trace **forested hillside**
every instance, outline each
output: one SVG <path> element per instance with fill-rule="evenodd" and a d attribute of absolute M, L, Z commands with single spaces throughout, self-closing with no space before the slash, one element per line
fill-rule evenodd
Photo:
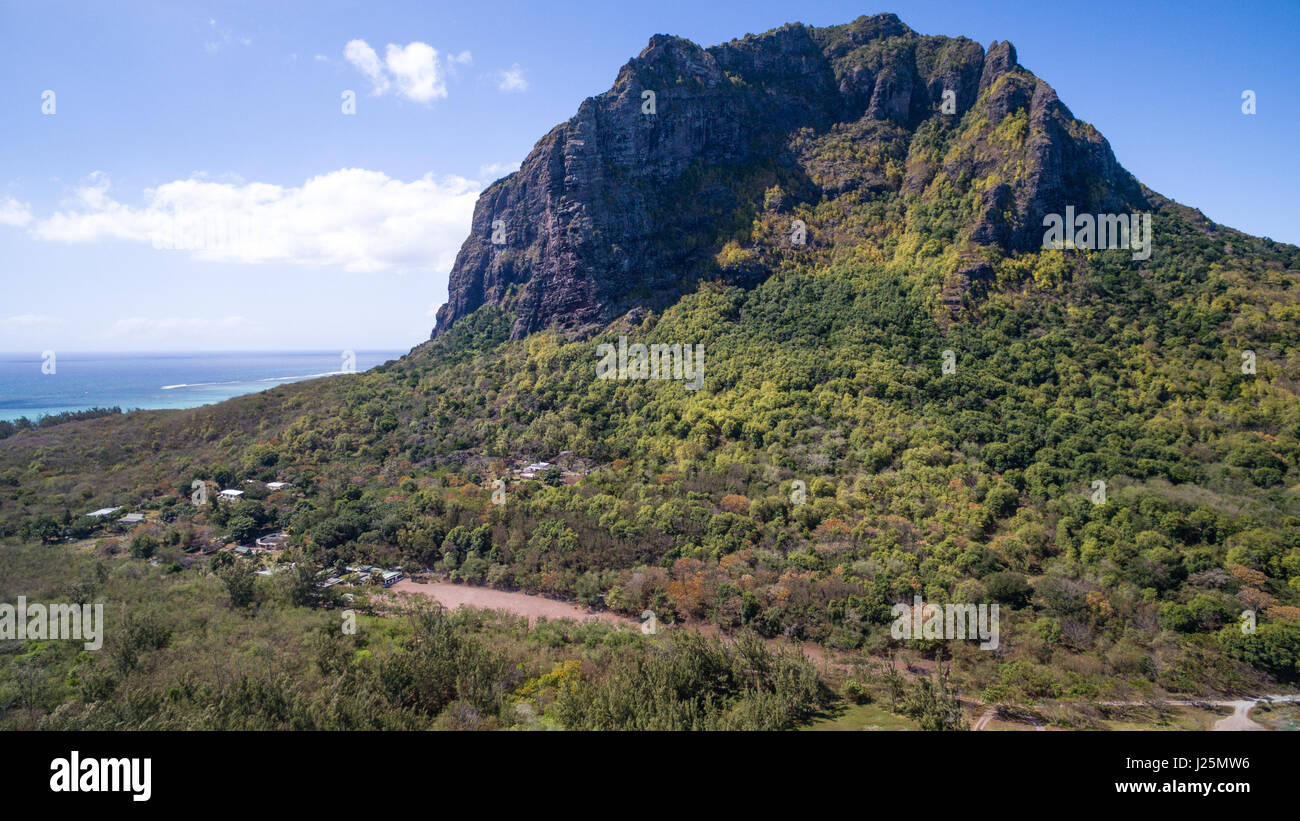
<path fill-rule="evenodd" d="M 456 582 L 539 592 L 624 613 L 816 642 L 848 659 L 906 650 L 951 664 L 951 682 L 969 697 L 1008 704 L 1292 686 L 1300 670 L 1300 248 L 1237 233 L 1133 183 L 1121 167 L 1096 202 L 1135 203 L 1153 215 L 1151 258 L 1135 261 L 1127 250 L 1029 249 L 1021 239 L 1038 195 L 1019 197 L 1042 142 L 1032 111 L 1048 111 L 1036 78 L 1010 71 L 970 89 L 969 109 L 954 123 L 909 120 L 883 137 L 871 118 L 794 132 L 785 162 L 700 167 L 686 174 L 692 189 L 726 186 L 728 214 L 696 215 L 712 228 L 692 241 L 705 258 L 672 301 L 602 302 L 575 322 L 536 327 L 545 313 L 502 282 L 501 299 L 472 307 L 407 356 L 368 372 L 292 385 L 189 411 L 138 412 L 15 432 L 0 442 L 0 532 L 8 542 L 64 552 L 73 538 L 104 568 L 157 556 L 170 601 L 222 596 L 202 548 L 285 528 L 292 548 L 281 560 L 324 575 L 363 562 L 440 574 Z M 891 606 L 919 595 L 930 601 L 1001 603 L 1002 647 L 890 639 Z M 703 345 L 703 386 L 694 391 L 678 380 L 596 379 L 597 345 L 629 342 Z M 768 704 L 736 684 L 699 726 L 790 726 L 807 716 Z M 108 722 L 86 685 L 95 675 L 134 680 L 99 656 L 42 707 L 75 702 L 68 715 Z M 317 598 L 289 599 L 273 642 L 305 642 Z M 546 714 L 565 726 L 644 726 L 649 719 L 603 719 L 561 698 Z M 85 512 L 116 505 L 151 515 L 130 533 L 95 527 Z M 194 479 L 222 488 L 254 482 L 242 501 L 193 505 Z M 537 460 L 583 464 L 572 476 L 518 477 L 516 469 Z M 424 726 L 450 699 L 396 713 L 395 724 Z M 140 682 L 154 693 L 188 680 L 176 669 Z M 578 689 L 617 679 L 604 655 Z M 792 246 L 787 228 L 803 220 L 810 242 Z M 886 36 L 856 60 L 903 47 Z M 1090 125 L 1060 126 L 1095 148 Z M 527 633 L 516 625 L 477 624 L 463 629 Z M 12 684 L 20 662 L 6 652 L 2 675 Z M 757 688 L 792 700 L 790 682 Z M 6 595 L 22 593 L 21 577 L 6 573 Z M 1258 619 L 1253 634 L 1239 628 L 1243 610 Z M 257 483 L 280 479 L 294 486 L 271 492 Z M 211 631 L 244 630 L 214 616 Z M 818 687 L 799 679 L 811 705 Z M 419 630 L 450 630 L 434 618 Z"/>

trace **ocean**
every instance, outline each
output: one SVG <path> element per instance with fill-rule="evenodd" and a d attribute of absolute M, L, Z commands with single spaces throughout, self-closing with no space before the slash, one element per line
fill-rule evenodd
<path fill-rule="evenodd" d="M 344 361 L 345 353 L 353 353 L 357 373 L 404 355 L 406 350 L 341 352 L 336 351 L 301 351 L 202 353 L 98 353 L 56 352 L 52 361 L 38 352 L 0 353 L 0 420 L 14 420 L 24 416 L 34 421 L 43 415 L 101 407 L 121 407 L 123 411 L 138 409 L 184 409 L 214 403 L 239 395 L 265 390 L 278 385 L 343 373 L 350 363 Z"/>

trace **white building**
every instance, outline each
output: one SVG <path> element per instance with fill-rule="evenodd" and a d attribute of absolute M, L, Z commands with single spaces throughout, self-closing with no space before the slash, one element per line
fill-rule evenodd
<path fill-rule="evenodd" d="M 543 461 L 533 463 L 528 465 L 519 472 L 520 478 L 527 479 L 534 479 L 539 474 L 545 473 L 552 465 L 548 462 Z"/>

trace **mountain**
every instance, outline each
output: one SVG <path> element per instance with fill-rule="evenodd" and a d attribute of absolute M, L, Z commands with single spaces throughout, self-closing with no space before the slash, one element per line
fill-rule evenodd
<path fill-rule="evenodd" d="M 874 205 L 893 211 L 923 210 L 946 198 L 957 198 L 962 215 L 956 223 L 927 233 L 963 247 L 963 260 L 978 259 L 983 245 L 1009 253 L 1041 246 L 1044 216 L 1072 205 L 1080 212 L 1123 213 L 1149 210 L 1157 200 L 1120 166 L 1103 136 L 1071 114 L 1049 85 L 1020 65 L 1010 42 L 992 43 L 987 51 L 969 39 L 918 35 L 890 13 L 816 29 L 797 24 L 705 49 L 679 37 L 658 35 L 620 70 L 611 90 L 583 102 L 574 117 L 543 136 L 516 172 L 486 188 L 475 206 L 472 228 L 451 271 L 448 301 L 438 312 L 435 336 L 484 304 L 503 306 L 514 315 L 513 339 L 550 327 L 587 335 L 634 307 L 661 309 L 702 280 L 724 276 L 744 280 L 744 271 L 723 271 L 714 258 L 728 242 L 738 242 L 742 253 L 763 250 L 770 267 L 774 255 L 832 256 L 842 246 L 880 239 L 881 219 L 849 224 L 840 215 Z M 806 247 L 783 244 L 779 232 L 754 231 L 754 223 L 815 209 L 827 215 L 810 221 Z"/>
<path fill-rule="evenodd" d="M 1113 703 L 1188 694 L 1278 692 L 1300 681 L 1300 248 L 1226 228 L 1132 180 L 1094 129 L 1075 120 L 1047 85 L 1018 65 L 1013 47 L 917 35 L 887 14 L 824 30 L 794 25 L 707 49 L 662 35 L 619 72 L 615 85 L 545 137 L 518 171 L 483 192 L 433 338 L 372 371 L 287 385 L 194 410 L 132 412 L 0 433 L 0 600 L 110 601 L 127 622 L 93 658 L 66 644 L 0 655 L 1 727 L 524 727 L 792 727 L 805 722 L 826 693 L 812 668 L 762 658 L 753 641 L 703 646 L 685 629 L 660 638 L 459 613 L 452 619 L 387 620 L 356 586 L 348 607 L 374 620 L 345 638 L 318 582 L 367 563 L 458 583 L 529 592 L 669 624 L 695 623 L 774 641 L 817 642 L 831 661 L 896 658 L 950 672 L 897 700 L 899 680 L 868 663 L 837 684 L 842 697 L 894 705 L 931 729 L 964 725 L 955 692 L 971 703 L 1029 706 L 1059 727 L 1114 727 Z M 894 606 L 924 601 L 1001 607 L 999 646 L 894 636 Z M 612 350 L 697 351 L 695 376 L 601 371 Z M 254 578 L 254 559 L 204 555 L 227 540 L 285 530 L 289 550 Z M 1100 214 L 1142 214 L 1141 248 L 1099 246 Z M 247 490 L 238 501 L 192 504 L 194 484 Z M 148 517 L 128 528 L 85 514 L 116 506 Z M 1045 221 L 1075 213 L 1075 227 L 1045 248 Z"/>

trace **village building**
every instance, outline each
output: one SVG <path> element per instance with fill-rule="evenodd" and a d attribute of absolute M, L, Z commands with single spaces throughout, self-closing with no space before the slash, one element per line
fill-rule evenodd
<path fill-rule="evenodd" d="M 257 547 L 267 550 L 280 550 L 287 543 L 289 538 L 287 533 L 279 532 L 259 537 L 256 540 Z"/>
<path fill-rule="evenodd" d="M 552 463 L 542 461 L 529 464 L 520 470 L 518 474 L 520 478 L 527 479 L 533 479 L 537 478 L 539 474 L 543 474 L 552 467 Z"/>

